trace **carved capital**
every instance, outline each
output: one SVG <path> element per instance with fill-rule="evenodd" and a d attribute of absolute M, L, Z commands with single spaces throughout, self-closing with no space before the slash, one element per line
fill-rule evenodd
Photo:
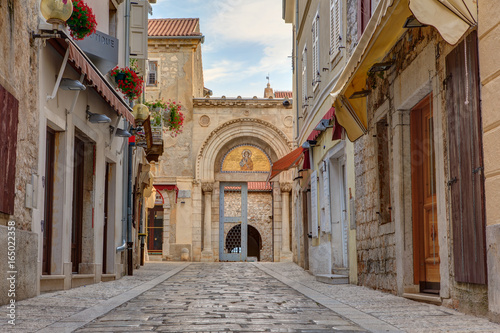
<path fill-rule="evenodd" d="M 280 188 L 281 192 L 291 192 L 292 190 L 292 183 L 290 182 L 282 182 L 284 183 L 280 183 Z"/>
<path fill-rule="evenodd" d="M 212 182 L 204 182 L 201 184 L 202 190 L 204 193 L 211 192 L 213 191 L 214 183 Z"/>

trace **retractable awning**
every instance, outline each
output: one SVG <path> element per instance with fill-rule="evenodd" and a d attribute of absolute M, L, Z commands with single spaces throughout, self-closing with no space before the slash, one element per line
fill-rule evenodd
<path fill-rule="evenodd" d="M 171 191 L 175 191 L 176 195 L 176 200 L 175 202 L 177 203 L 179 189 L 178 188 L 176 185 L 167 185 L 155 184 L 154 187 L 159 193 L 162 190 Z"/>
<path fill-rule="evenodd" d="M 271 180 L 282 172 L 288 170 L 293 167 L 298 166 L 306 148 L 300 147 L 294 150 L 290 153 L 278 160 L 273 163 L 270 175 L 268 179 Z"/>
<path fill-rule="evenodd" d="M 57 52 L 64 56 L 67 50 L 69 49 L 68 63 L 78 72 L 85 75 L 87 81 L 94 89 L 119 115 L 123 116 L 126 120 L 132 124 L 135 124 L 135 120 L 130 107 L 127 103 L 110 84 L 88 58 L 82 50 L 69 38 L 53 38 L 48 40 L 48 41 Z"/>
<path fill-rule="evenodd" d="M 409 0 L 409 7 L 417 20 L 422 23 L 435 27 L 439 32 L 443 39 L 452 45 L 456 44 L 467 31 L 471 27 L 477 24 L 477 0 Z"/>

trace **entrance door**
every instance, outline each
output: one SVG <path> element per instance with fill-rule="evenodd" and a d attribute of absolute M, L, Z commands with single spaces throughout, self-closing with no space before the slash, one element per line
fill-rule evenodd
<path fill-rule="evenodd" d="M 163 206 L 155 206 L 154 208 L 149 210 L 149 217 L 148 222 L 147 233 L 148 255 L 162 255 L 163 237 Z"/>
<path fill-rule="evenodd" d="M 422 292 L 439 293 L 440 285 L 440 265 L 437 218 L 436 190 L 435 162 L 433 128 L 433 117 L 430 102 L 433 95 L 429 95 L 411 111 L 411 147 L 413 226 L 415 284 L 419 284 Z"/>
<path fill-rule="evenodd" d="M 43 231 L 42 229 L 43 237 L 43 255 L 42 274 L 50 274 L 51 270 L 51 258 L 52 236 L 53 199 L 54 178 L 55 142 L 55 132 L 47 127 L 46 142 L 45 176 L 45 205 Z"/>
<path fill-rule="evenodd" d="M 110 164 L 106 162 L 105 179 L 105 183 L 104 206 L 104 214 L 103 237 L 103 246 L 102 273 L 105 274 L 107 265 L 107 241 L 108 217 L 109 211 L 108 213 L 109 201 L 109 186 L 110 178 L 109 180 L 110 168 Z"/>
<path fill-rule="evenodd" d="M 247 218 L 247 183 L 221 183 L 220 188 L 220 224 L 219 237 L 220 261 L 246 261 L 247 257 L 247 239 L 248 235 Z"/>
<path fill-rule="evenodd" d="M 84 174 L 84 161 L 85 145 L 83 141 L 76 137 L 75 136 L 74 153 L 74 166 L 73 189 L 73 205 L 72 228 L 71 249 L 72 271 L 74 273 L 79 273 L 79 265 L 82 260 L 82 230 L 83 214 Z"/>

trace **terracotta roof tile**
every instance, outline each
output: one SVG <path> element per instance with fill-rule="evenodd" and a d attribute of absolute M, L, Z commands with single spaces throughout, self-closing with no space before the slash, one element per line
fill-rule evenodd
<path fill-rule="evenodd" d="M 199 18 L 183 18 L 181 19 L 149 19 L 148 24 L 148 35 L 151 36 L 167 37 L 180 36 L 201 36 L 199 29 Z"/>
<path fill-rule="evenodd" d="M 275 94 L 275 98 L 280 99 L 289 98 L 289 99 L 293 98 L 293 94 L 292 91 L 275 91 L 274 96 Z"/>

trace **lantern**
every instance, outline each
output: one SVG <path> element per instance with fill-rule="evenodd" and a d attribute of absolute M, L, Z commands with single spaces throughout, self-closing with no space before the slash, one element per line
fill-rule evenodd
<path fill-rule="evenodd" d="M 150 114 L 147 106 L 139 103 L 140 104 L 136 104 L 133 108 L 133 115 L 137 124 L 140 125 L 146 121 Z"/>
<path fill-rule="evenodd" d="M 40 6 L 41 12 L 44 17 L 48 23 L 55 24 L 64 24 L 71 17 L 73 10 L 73 5 L 72 0 L 42 0 Z"/>

